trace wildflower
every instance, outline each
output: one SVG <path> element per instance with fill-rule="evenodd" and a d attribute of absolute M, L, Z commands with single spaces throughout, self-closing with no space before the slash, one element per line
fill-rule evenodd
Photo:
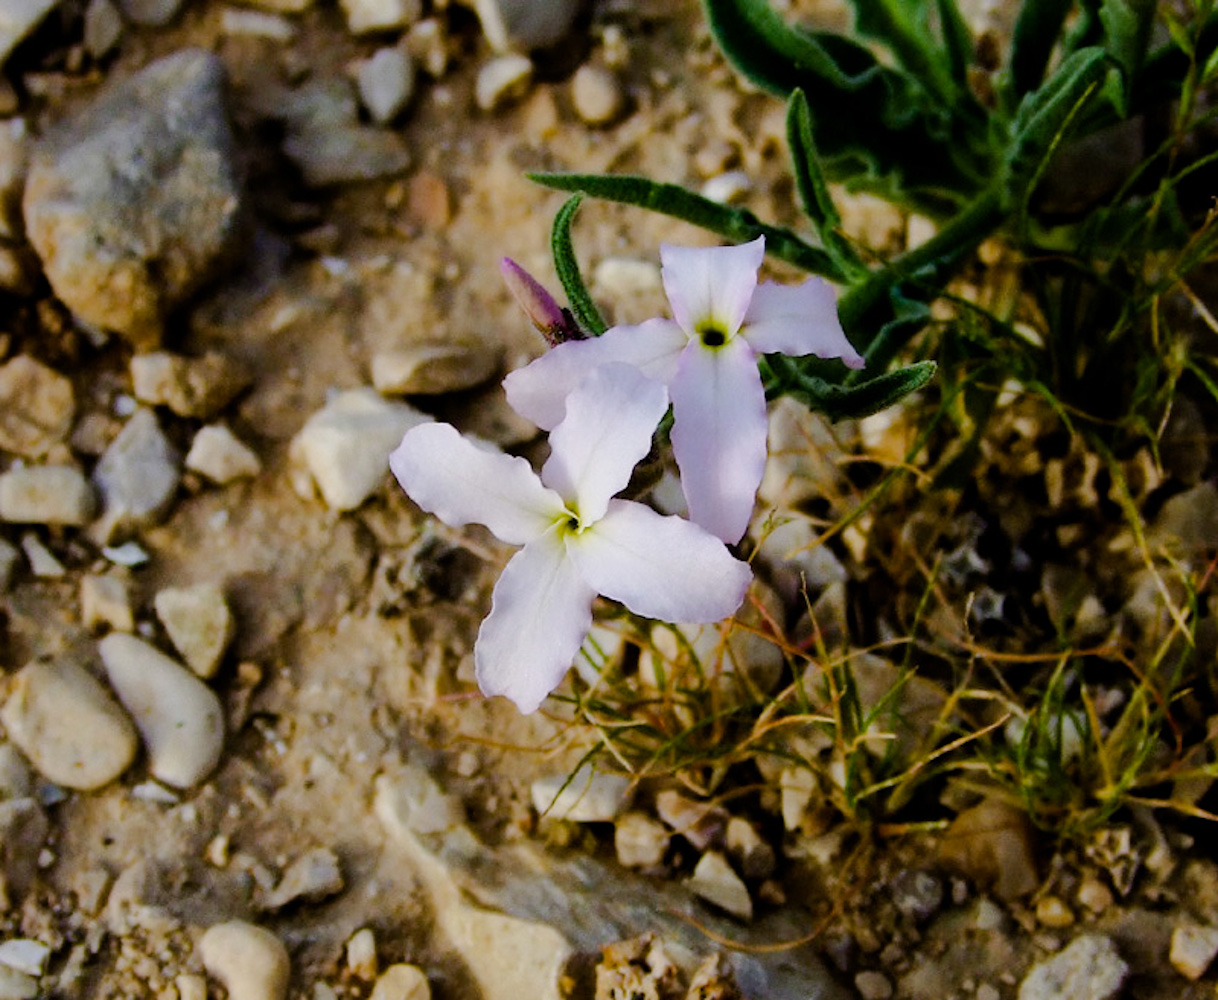
<path fill-rule="evenodd" d="M 524 546 L 508 563 L 494 588 L 491 614 L 483 621 L 475 647 L 476 675 L 484 694 L 504 694 L 526 713 L 533 712 L 564 677 L 591 626 L 591 603 L 598 593 L 619 601 L 635 614 L 676 622 L 715 622 L 731 615 L 742 601 L 752 574 L 747 565 L 735 559 L 718 539 L 682 518 L 666 517 L 639 503 L 611 498 L 628 484 L 633 466 L 648 452 L 655 427 L 668 407 L 667 389 L 627 365 L 607 364 L 590 373 L 570 394 L 564 415 L 550 434 L 551 454 L 538 477 L 524 459 L 484 450 L 444 423 L 426 424 L 409 430 L 389 460 L 400 485 L 417 504 L 453 527 L 480 522 L 505 543 Z"/>
<path fill-rule="evenodd" d="M 775 353 L 840 358 L 851 368 L 863 367 L 863 359 L 848 342 L 838 320 L 833 289 L 816 277 L 792 287 L 756 280 L 764 254 L 764 236 L 745 245 L 704 249 L 661 246 L 662 279 L 675 319 L 655 318 L 636 325 L 614 326 L 600 337 L 558 345 L 526 367 L 511 373 L 504 382 L 509 402 L 518 412 L 547 430 L 563 419 L 563 399 L 591 367 L 608 362 L 624 362 L 670 387 L 674 416 L 671 440 L 692 520 L 728 543 L 738 542 L 747 528 L 766 459 L 767 417 L 764 390 L 756 363 L 758 354 Z"/>

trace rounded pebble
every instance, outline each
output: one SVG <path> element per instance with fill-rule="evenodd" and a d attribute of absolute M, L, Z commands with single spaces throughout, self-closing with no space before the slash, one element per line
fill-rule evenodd
<path fill-rule="evenodd" d="M 365 927 L 355 932 L 348 941 L 346 947 L 346 955 L 347 967 L 356 978 L 368 982 L 377 979 L 379 966 L 374 931 Z"/>
<path fill-rule="evenodd" d="M 610 124 L 620 116 L 624 107 L 625 99 L 621 84 L 617 76 L 611 71 L 595 65 L 584 65 L 579 68 L 572 79 L 572 100 L 576 112 L 586 124 L 597 126 Z"/>
<path fill-rule="evenodd" d="M 223 711 L 218 696 L 188 669 L 135 636 L 114 632 L 100 641 L 99 648 L 110 682 L 123 704 L 133 716 L 149 756 L 151 774 L 160 781 L 182 788 L 196 784 L 214 769 L 222 752 L 224 733 Z"/>
<path fill-rule="evenodd" d="M 231 921 L 209 927 L 198 944 L 205 970 L 220 981 L 228 992 L 230 1000 L 281 1000 L 286 996 L 290 973 L 290 962 L 285 946 L 275 934 L 264 928 L 242 921 Z"/>
<path fill-rule="evenodd" d="M 417 967 L 405 964 L 396 964 L 387 968 L 378 979 L 369 1000 L 430 1000 L 431 995 L 428 981 L 424 973 Z"/>

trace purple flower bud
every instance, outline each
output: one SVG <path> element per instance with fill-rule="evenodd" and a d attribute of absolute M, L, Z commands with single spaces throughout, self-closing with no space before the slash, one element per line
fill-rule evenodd
<path fill-rule="evenodd" d="M 548 291 L 527 272 L 512 260 L 506 257 L 501 260 L 500 270 L 509 289 L 533 324 L 551 347 L 567 341 L 585 339 L 585 335 L 567 309 L 560 307 Z"/>

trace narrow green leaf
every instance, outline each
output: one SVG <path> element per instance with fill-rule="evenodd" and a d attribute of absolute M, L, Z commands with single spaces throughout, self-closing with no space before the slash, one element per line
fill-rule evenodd
<path fill-rule="evenodd" d="M 576 194 L 565 202 L 557 214 L 552 229 L 551 245 L 557 273 L 567 295 L 572 312 L 581 326 L 599 337 L 607 327 L 585 285 L 575 255 L 570 232 L 573 220 L 583 199 L 582 195 Z"/>
<path fill-rule="evenodd" d="M 939 20 L 943 37 L 943 44 L 952 78 L 963 87 L 968 86 L 968 71 L 973 62 L 974 45 L 971 31 L 959 8 L 956 0 L 937 0 Z"/>
<path fill-rule="evenodd" d="M 803 375 L 794 359 L 781 355 L 768 355 L 766 359 L 777 394 L 789 394 L 813 410 L 824 414 L 831 420 L 858 419 L 883 410 L 926 385 L 934 376 L 937 366 L 933 361 L 924 361 L 881 375 L 855 386 L 845 386 L 831 383 L 820 377 Z"/>
<path fill-rule="evenodd" d="M 553 189 L 582 193 L 614 202 L 641 207 L 692 223 L 735 242 L 746 242 L 764 234 L 767 252 L 805 270 L 837 282 L 845 281 L 847 277 L 824 250 L 810 246 L 790 230 L 761 223 L 750 211 L 726 206 L 702 197 L 674 184 L 655 182 L 642 177 L 581 174 L 530 173 L 530 179 Z"/>
<path fill-rule="evenodd" d="M 1164 14 L 1164 19 L 1169 35 L 1179 49 L 1191 58 L 1194 54 L 1194 42 L 1185 25 L 1173 14 L 1171 10 L 1166 10 Z"/>
<path fill-rule="evenodd" d="M 1215 49 L 1209 56 L 1205 62 L 1201 76 L 1201 82 L 1207 83 L 1218 77 L 1218 49 Z"/>
<path fill-rule="evenodd" d="M 1011 88 L 1016 99 L 1037 89 L 1041 83 L 1050 58 L 1072 4 L 1063 0 L 1023 0 L 1013 31 L 1007 73 Z"/>
<path fill-rule="evenodd" d="M 1104 0 L 1099 15 L 1105 34 L 1104 47 L 1114 62 L 1120 67 L 1123 85 L 1119 92 L 1118 111 L 1122 117 L 1128 116 L 1130 95 L 1145 58 L 1156 6 L 1156 0 Z"/>
<path fill-rule="evenodd" d="M 939 40 L 931 35 L 929 22 L 930 8 L 926 0 L 850 0 L 855 12 L 855 31 L 861 35 L 874 39 L 890 50 L 900 64 L 942 103 L 949 106 L 955 103 L 959 96 L 959 91 L 950 69 L 950 62 L 944 58 Z"/>

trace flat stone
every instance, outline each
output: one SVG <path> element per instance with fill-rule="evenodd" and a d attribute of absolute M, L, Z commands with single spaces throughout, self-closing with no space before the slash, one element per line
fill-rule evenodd
<path fill-rule="evenodd" d="M 284 944 L 271 930 L 242 921 L 235 920 L 210 926 L 200 939 L 198 947 L 204 969 L 224 985 L 230 1000 L 285 1000 L 291 971 L 290 960 Z"/>
<path fill-rule="evenodd" d="M 416 73 L 414 63 L 409 53 L 403 48 L 395 46 L 379 49 L 370 58 L 359 63 L 357 70 L 357 80 L 361 101 L 375 123 L 383 125 L 392 122 L 405 108 L 413 96 Z"/>
<path fill-rule="evenodd" d="M 528 51 L 552 46 L 561 41 L 570 31 L 583 4 L 583 0 L 475 0 L 475 7 L 485 35 L 492 47 L 501 52 L 516 50 Z"/>
<path fill-rule="evenodd" d="M 871 969 L 857 974 L 854 981 L 860 1000 L 890 1000 L 894 995 L 893 983 L 882 973 Z"/>
<path fill-rule="evenodd" d="M 430 985 L 424 972 L 416 966 L 401 963 L 390 966 L 379 976 L 368 1000 L 430 1000 L 431 996 Z"/>
<path fill-rule="evenodd" d="M 219 352 L 211 351 L 196 359 L 166 352 L 154 352 L 132 356 L 130 367 L 134 394 L 139 401 L 154 405 L 164 405 L 177 415 L 191 418 L 210 419 L 250 384 L 251 379 L 244 367 Z"/>
<path fill-rule="evenodd" d="M 533 75 L 533 64 L 527 57 L 516 55 L 505 55 L 490 59 L 480 69 L 475 80 L 475 104 L 483 111 L 493 111 L 510 102 L 524 97 L 531 87 Z"/>
<path fill-rule="evenodd" d="M 16 674 L 0 716 L 9 737 L 44 778 L 64 787 L 89 791 L 104 786 L 122 774 L 133 762 L 138 745 L 135 731 L 129 719 L 102 684 L 83 667 L 66 658 L 51 661 L 30 663 Z"/>
<path fill-rule="evenodd" d="M 96 505 L 93 487 L 83 473 L 71 466 L 27 466 L 12 469 L 0 475 L 0 520 L 11 523 L 80 526 L 90 523 Z"/>
<path fill-rule="evenodd" d="M 369 387 L 342 392 L 309 419 L 293 441 L 293 452 L 303 460 L 327 505 L 334 510 L 343 511 L 356 509 L 382 485 L 389 473 L 388 458 L 407 430 L 433 418 L 401 403 L 387 401 Z"/>
<path fill-rule="evenodd" d="M 47 14 L 58 4 L 59 0 L 6 0 L 0 7 L 0 68 L 4 64 L 13 49 L 34 30 Z"/>
<path fill-rule="evenodd" d="M 27 458 L 39 458 L 56 444 L 65 440 L 70 432 L 75 412 L 74 394 L 70 380 L 27 355 L 19 355 L 0 367 L 0 448 Z"/>
<path fill-rule="evenodd" d="M 501 364 L 501 352 L 485 345 L 444 341 L 440 342 L 424 342 L 374 354 L 370 363 L 370 371 L 375 388 L 382 393 L 406 395 L 436 395 L 465 390 L 486 382 L 498 372 Z"/>
<path fill-rule="evenodd" d="M 174 787 L 185 788 L 201 782 L 217 765 L 223 748 L 224 734 L 224 713 L 218 697 L 193 673 L 143 640 L 124 633 L 113 633 L 100 640 L 98 647 L 110 682 L 120 700 L 133 717 L 148 754 L 151 776 Z"/>
<path fill-rule="evenodd" d="M 538 813 L 550 819 L 578 822 L 612 822 L 622 810 L 628 806 L 633 791 L 632 780 L 627 776 L 595 771 L 591 765 L 585 763 L 573 774 L 554 775 L 535 780 L 531 786 L 531 796 L 534 807 Z"/>
<path fill-rule="evenodd" d="M 39 977 L 45 974 L 47 963 L 51 950 L 48 946 L 39 941 L 28 938 L 15 938 L 0 943 L 0 964 L 35 977 Z"/>
<path fill-rule="evenodd" d="M 185 459 L 185 467 L 204 476 L 217 484 L 224 485 L 238 479 L 255 477 L 261 473 L 262 466 L 257 454 L 236 437 L 230 429 L 221 424 L 203 426 L 195 435 Z"/>
<path fill-rule="evenodd" d="M 375 32 L 405 29 L 422 17 L 422 0 L 340 0 L 340 4 L 346 17 L 349 30 L 357 35 Z"/>
<path fill-rule="evenodd" d="M 1021 983 L 1017 995 L 1019 1000 L 1111 1000 L 1120 993 L 1129 970 L 1109 938 L 1095 934 L 1087 934 L 1076 939 L 1056 955 L 1035 965 Z"/>
<path fill-rule="evenodd" d="M 134 630 L 135 625 L 130 593 L 126 579 L 116 574 L 90 575 L 81 578 L 80 591 L 81 617 L 82 623 L 89 628 L 106 625 L 115 630 L 130 632 Z"/>
<path fill-rule="evenodd" d="M 1188 980 L 1196 981 L 1204 975 L 1218 953 L 1218 928 L 1193 924 L 1180 924 L 1173 929 L 1169 954 L 1169 961 L 1173 968 Z"/>
<path fill-rule="evenodd" d="M 753 913 L 753 904 L 747 888 L 744 883 L 731 867 L 724 855 L 717 851 L 708 851 L 702 855 L 686 885 L 694 894 L 742 920 L 751 921 Z"/>
<path fill-rule="evenodd" d="M 233 139 L 225 110 L 223 65 L 215 55 L 191 48 L 163 58 L 107 89 L 77 116 L 57 126 L 34 147 L 23 202 L 26 230 L 56 294 L 84 324 L 119 333 L 141 349 L 158 346 L 167 314 L 220 272 L 240 248 L 243 226 L 243 196 L 233 155 Z"/>
<path fill-rule="evenodd" d="M 155 611 L 175 648 L 194 672 L 205 680 L 214 676 L 235 633 L 235 622 L 221 587 L 213 583 L 202 583 L 190 587 L 166 588 L 158 592 L 154 599 Z"/>
<path fill-rule="evenodd" d="M 108 545 L 117 536 L 159 523 L 168 512 L 179 486 L 181 457 L 162 432 L 154 412 L 143 407 L 135 412 L 102 456 L 94 470 L 93 480 L 103 497 L 103 514 L 92 530 L 99 540 Z"/>

